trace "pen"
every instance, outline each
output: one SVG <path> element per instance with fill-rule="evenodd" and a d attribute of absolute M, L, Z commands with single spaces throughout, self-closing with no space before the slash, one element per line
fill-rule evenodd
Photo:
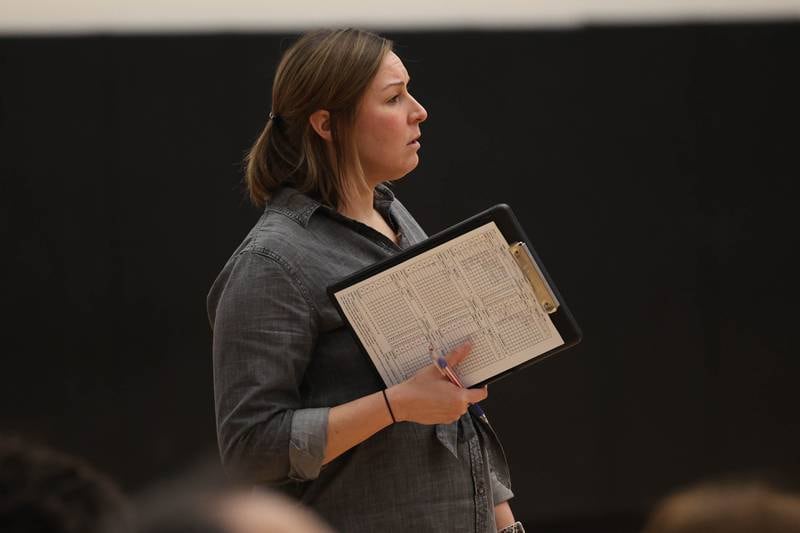
<path fill-rule="evenodd" d="M 434 364 L 443 376 L 455 385 L 461 388 L 465 388 L 462 382 L 448 364 L 446 358 L 440 355 L 436 355 L 431 346 L 430 351 Z M 469 408 L 470 412 L 486 424 L 490 425 L 487 417 L 478 403 L 470 403 Z"/>

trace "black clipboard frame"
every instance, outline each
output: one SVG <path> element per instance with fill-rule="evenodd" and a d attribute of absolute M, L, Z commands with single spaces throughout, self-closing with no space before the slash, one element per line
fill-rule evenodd
<path fill-rule="evenodd" d="M 541 361 L 578 344 L 582 338 L 582 332 L 556 286 L 509 205 L 505 204 L 497 204 L 406 249 L 391 257 L 364 268 L 327 287 L 328 296 L 359 347 L 362 353 L 368 360 L 379 380 L 383 380 L 364 346 L 348 320 L 335 295 L 338 292 L 451 240 L 470 231 L 490 222 L 495 223 L 508 244 L 519 242 L 524 242 L 559 304 L 558 309 L 549 316 L 565 343 L 490 378 L 472 386 L 480 387 L 498 380 L 521 369 Z"/>

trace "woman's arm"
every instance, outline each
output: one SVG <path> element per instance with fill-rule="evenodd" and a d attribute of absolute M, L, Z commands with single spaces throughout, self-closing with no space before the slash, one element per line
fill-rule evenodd
<path fill-rule="evenodd" d="M 329 413 L 326 444 L 323 464 L 329 462 L 392 423 L 392 416 L 386 403 L 387 399 L 396 421 L 411 421 L 424 424 L 451 423 L 455 421 L 466 412 L 469 403 L 476 403 L 486 398 L 487 393 L 486 389 L 462 389 L 452 384 L 444 378 L 432 364 L 421 370 L 411 378 L 386 390 L 386 401 L 381 391 L 332 408 Z M 455 366 L 469 354 L 471 347 L 464 344 L 446 356 L 449 365 Z"/>
<path fill-rule="evenodd" d="M 261 482 L 281 483 L 290 480 L 303 481 L 317 477 L 322 466 L 390 424 L 391 417 L 382 393 L 376 393 L 333 407 L 305 408 L 300 392 L 301 380 L 312 355 L 318 317 L 290 267 L 274 254 L 245 252 L 225 268 L 212 289 L 209 298 L 209 310 L 214 332 L 213 349 L 215 401 L 219 442 L 224 463 L 234 467 L 240 466 L 246 474 Z M 468 404 L 482 400 L 487 395 L 484 389 L 464 390 L 447 382 L 431 364 L 406 381 L 388 389 L 386 393 L 396 420 L 429 424 L 454 422 L 465 412 Z M 468 354 L 466 346 L 448 355 L 450 365 L 455 365 Z"/>
<path fill-rule="evenodd" d="M 514 524 L 515 520 L 508 501 L 505 501 L 495 506 L 495 517 L 496 529 L 499 531 Z"/>
<path fill-rule="evenodd" d="M 318 330 L 318 316 L 296 274 L 282 258 L 267 250 L 247 249 L 228 262 L 213 285 L 208 298 L 209 317 L 213 326 L 213 378 L 218 440 L 223 464 L 255 482 L 276 484 L 312 479 L 318 476 L 324 454 L 329 407 L 304 407 L 300 388 L 302 378 L 311 359 Z"/>

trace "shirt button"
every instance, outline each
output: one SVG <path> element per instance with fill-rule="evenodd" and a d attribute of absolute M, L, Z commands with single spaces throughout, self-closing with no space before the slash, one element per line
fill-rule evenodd
<path fill-rule="evenodd" d="M 484 495 L 486 491 L 485 492 L 485 487 L 481 486 L 479 486 L 477 491 L 480 496 Z"/>

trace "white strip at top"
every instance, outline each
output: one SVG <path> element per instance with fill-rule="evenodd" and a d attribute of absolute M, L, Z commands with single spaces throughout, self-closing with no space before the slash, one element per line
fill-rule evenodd
<path fill-rule="evenodd" d="M 239 0 L 0 0 L 0 33 L 10 34 L 43 33 L 147 32 L 300 31 L 319 26 L 349 26 L 373 29 L 505 29 L 545 27 L 570 27 L 588 24 L 627 24 L 707 21 L 767 20 L 800 20 L 800 0 L 494 0 L 490 3 L 483 0 L 405 0 L 401 3 L 369 0 L 295 0 L 291 1 Z"/>

